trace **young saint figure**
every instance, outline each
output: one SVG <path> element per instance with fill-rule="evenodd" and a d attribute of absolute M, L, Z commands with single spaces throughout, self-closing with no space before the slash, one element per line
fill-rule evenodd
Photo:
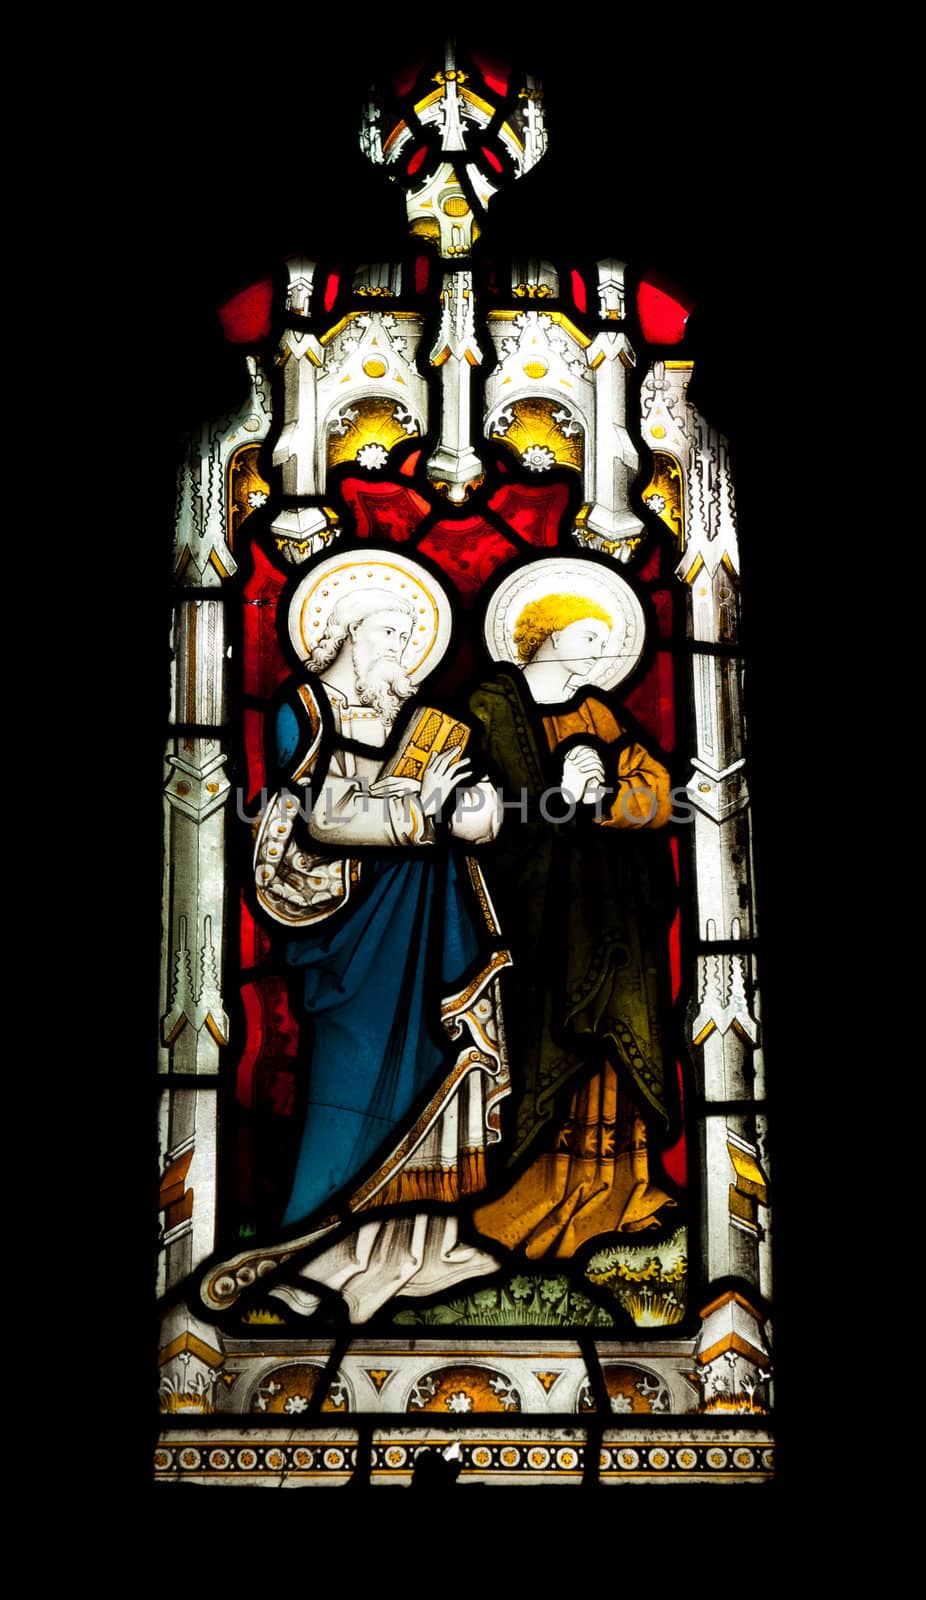
<path fill-rule="evenodd" d="M 602 692 L 629 674 L 643 650 L 643 609 L 625 579 L 594 561 L 554 558 L 532 562 L 503 582 L 489 606 L 484 633 L 501 670 L 471 697 L 470 708 L 507 801 L 504 826 L 484 859 L 487 879 L 513 960 L 504 1007 L 515 1097 L 504 1142 L 515 1176 L 499 1197 L 475 1209 L 478 1232 L 530 1257 L 570 1257 L 584 1242 L 605 1233 L 638 1233 L 659 1228 L 675 1200 L 651 1169 L 650 1128 L 664 1133 L 672 1122 L 663 1055 L 662 1022 L 668 995 L 667 947 L 676 889 L 664 829 L 670 814 L 670 777 L 664 765 L 625 728 Z"/>

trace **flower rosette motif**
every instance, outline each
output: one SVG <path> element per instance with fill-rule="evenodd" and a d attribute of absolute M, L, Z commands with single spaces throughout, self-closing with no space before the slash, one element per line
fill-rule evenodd
<path fill-rule="evenodd" d="M 201 1460 L 201 1456 L 199 1451 L 191 1447 L 187 1447 L 180 1451 L 179 1459 L 181 1467 L 187 1470 L 194 1470 L 200 1466 Z"/>
<path fill-rule="evenodd" d="M 231 1458 L 229 1452 L 223 1448 L 216 1448 L 209 1452 L 208 1460 L 209 1466 L 215 1470 L 224 1471 L 230 1467 L 231 1463 Z"/>
<path fill-rule="evenodd" d="M 555 465 L 556 458 L 553 452 L 546 446 L 532 445 L 521 453 L 521 462 L 529 471 L 536 472 L 547 471 Z"/>
<path fill-rule="evenodd" d="M 313 1465 L 314 1457 L 312 1450 L 303 1447 L 294 1450 L 293 1459 L 295 1467 L 301 1470 L 307 1470 Z"/>
<path fill-rule="evenodd" d="M 745 1448 L 739 1448 L 734 1453 L 733 1457 L 734 1463 L 738 1468 L 746 1470 L 754 1466 L 755 1460 L 755 1456 L 752 1450 Z"/>
<path fill-rule="evenodd" d="M 366 470 L 381 470 L 386 464 L 388 460 L 388 453 L 382 445 L 374 443 L 367 443 L 358 450 L 356 457 L 357 464 Z"/>
<path fill-rule="evenodd" d="M 257 1465 L 257 1454 L 252 1448 L 246 1448 L 238 1451 L 236 1458 L 238 1467 L 246 1471 L 254 1469 Z"/>
<path fill-rule="evenodd" d="M 503 1449 L 500 1454 L 500 1460 L 503 1466 L 510 1468 L 520 1465 L 521 1459 L 521 1451 L 512 1445 Z"/>
<path fill-rule="evenodd" d="M 172 1464 L 172 1452 L 165 1449 L 159 1449 L 155 1451 L 154 1464 L 156 1472 L 162 1472 L 168 1470 Z"/>
<path fill-rule="evenodd" d="M 657 1470 L 663 1470 L 669 1465 L 670 1459 L 668 1451 L 662 1447 L 657 1447 L 649 1450 L 647 1458 L 649 1465 Z"/>
<path fill-rule="evenodd" d="M 622 1448 L 617 1453 L 617 1463 L 621 1470 L 626 1471 L 634 1471 L 639 1465 L 639 1455 L 636 1450 L 628 1448 Z"/>
<path fill-rule="evenodd" d="M 566 1471 L 573 1471 L 578 1467 L 579 1457 L 577 1450 L 571 1447 L 563 1447 L 556 1452 L 556 1462 L 557 1466 Z"/>
<path fill-rule="evenodd" d="M 345 1456 L 342 1450 L 335 1448 L 328 1448 L 324 1454 L 324 1466 L 330 1470 L 337 1470 L 343 1468 L 345 1461 Z"/>
<path fill-rule="evenodd" d="M 706 1458 L 708 1465 L 716 1470 L 727 1466 L 727 1451 L 720 1447 L 712 1447 L 707 1451 Z"/>
<path fill-rule="evenodd" d="M 542 1470 L 548 1466 L 551 1458 L 551 1454 L 550 1450 L 544 1447 L 533 1447 L 528 1452 L 528 1465 L 535 1470 Z"/>
<path fill-rule="evenodd" d="M 484 1446 L 478 1446 L 473 1449 L 471 1453 L 471 1459 L 473 1466 L 483 1469 L 487 1468 L 491 1466 L 492 1458 L 491 1452 L 489 1448 Z"/>
<path fill-rule="evenodd" d="M 676 1451 L 676 1460 L 678 1465 L 686 1470 L 690 1470 L 697 1465 L 697 1453 L 693 1450 L 688 1448 L 684 1448 Z"/>

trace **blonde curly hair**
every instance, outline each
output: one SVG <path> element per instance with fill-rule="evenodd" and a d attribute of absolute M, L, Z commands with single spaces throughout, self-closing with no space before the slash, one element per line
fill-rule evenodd
<path fill-rule="evenodd" d="M 518 617 L 512 637 L 521 663 L 525 664 L 530 661 L 545 639 L 575 622 L 588 618 L 606 623 L 610 629 L 614 626 L 612 618 L 597 602 L 572 595 L 552 594 L 527 604 Z"/>

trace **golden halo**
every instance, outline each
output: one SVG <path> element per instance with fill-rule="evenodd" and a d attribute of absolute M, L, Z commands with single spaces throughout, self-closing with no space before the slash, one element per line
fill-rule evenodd
<path fill-rule="evenodd" d="M 313 649 L 327 629 L 330 613 L 338 599 L 369 590 L 412 603 L 416 614 L 411 637 L 401 664 L 412 682 L 418 682 L 440 663 L 449 642 L 452 626 L 451 606 L 444 590 L 426 570 L 400 553 L 372 551 L 366 554 L 355 552 L 330 557 L 312 569 L 298 585 L 289 608 L 289 635 L 300 658 L 310 667 Z"/>
<path fill-rule="evenodd" d="M 610 690 L 630 675 L 640 659 L 645 639 L 645 620 L 641 602 L 626 580 L 611 568 L 594 561 L 563 557 L 540 558 L 511 574 L 494 593 L 487 610 L 483 633 L 491 658 L 521 666 L 513 635 L 517 621 L 526 605 L 550 595 L 565 594 L 590 601 L 605 610 L 614 621 L 604 654 L 583 681 L 585 685 Z"/>

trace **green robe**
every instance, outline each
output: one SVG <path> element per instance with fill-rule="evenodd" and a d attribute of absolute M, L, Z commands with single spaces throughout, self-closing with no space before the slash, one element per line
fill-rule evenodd
<path fill-rule="evenodd" d="M 513 961 L 504 1013 L 517 1103 L 511 1163 L 537 1148 L 538 1137 L 548 1126 L 566 1085 L 574 1090 L 584 1073 L 608 1058 L 629 1077 L 642 1110 L 655 1113 L 666 1132 L 671 1120 L 663 1055 L 662 1020 L 668 1005 L 668 931 L 677 898 L 665 830 L 615 828 L 594 821 L 594 807 L 579 806 L 573 821 L 551 824 L 539 812 L 540 795 L 559 788 L 564 753 L 550 750 L 541 718 L 550 708 L 537 708 L 519 671 L 503 672 L 474 692 L 469 706 L 483 733 L 483 746 L 508 801 L 527 795 L 527 821 L 509 808 L 499 836 L 483 857 L 487 881 Z M 614 755 L 630 741 L 625 737 L 602 749 L 608 786 L 616 784 Z M 546 804 L 551 816 L 566 811 L 565 801 L 555 794 Z M 599 697 L 589 695 L 581 704 L 609 715 Z"/>

